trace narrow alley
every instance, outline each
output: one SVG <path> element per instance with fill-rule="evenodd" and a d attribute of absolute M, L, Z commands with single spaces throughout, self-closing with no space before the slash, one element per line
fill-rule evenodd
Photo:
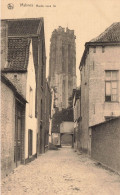
<path fill-rule="evenodd" d="M 72 148 L 68 147 L 64 147 L 57 150 L 50 150 L 45 153 L 37 158 L 37 159 L 26 165 L 22 165 L 15 169 L 8 177 L 4 178 L 1 185 L 2 195 L 9 195 L 7 194 L 17 195 L 15 194 L 22 195 L 26 194 L 33 195 L 56 195 L 54 194 L 65 195 L 83 194 L 92 195 L 120 195 L 120 176 L 112 172 L 101 167 L 94 161 L 90 159 L 84 154 L 76 153 Z"/>

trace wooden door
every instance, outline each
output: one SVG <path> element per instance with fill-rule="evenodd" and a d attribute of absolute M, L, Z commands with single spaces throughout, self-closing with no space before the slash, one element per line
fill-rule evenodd
<path fill-rule="evenodd" d="M 21 153 L 22 137 L 22 110 L 20 106 L 18 105 L 16 105 L 16 109 L 15 120 L 15 131 L 14 146 L 14 161 L 16 164 L 17 167 L 21 162 Z"/>

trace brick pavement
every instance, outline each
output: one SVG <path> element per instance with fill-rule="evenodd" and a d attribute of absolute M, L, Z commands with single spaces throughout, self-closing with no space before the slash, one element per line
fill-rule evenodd
<path fill-rule="evenodd" d="M 86 195 L 120 195 L 120 176 L 114 173 L 104 169 L 95 165 L 95 162 L 90 159 L 85 155 L 80 155 L 76 153 L 73 149 L 69 148 L 62 148 L 56 151 L 49 151 L 42 155 L 32 162 L 26 165 L 21 165 L 17 168 L 7 177 L 3 179 L 2 184 L 2 195 L 22 195 L 26 194 L 33 195 L 72 195 L 76 194 L 81 195 L 87 194 Z"/>

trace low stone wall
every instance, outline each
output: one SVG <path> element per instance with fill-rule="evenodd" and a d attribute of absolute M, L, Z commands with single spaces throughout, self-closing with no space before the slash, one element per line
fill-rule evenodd
<path fill-rule="evenodd" d="M 109 121 L 96 125 L 91 127 L 92 131 L 91 146 L 91 157 L 97 161 L 98 161 L 110 168 L 120 173 L 120 116 L 119 118 L 113 119 Z"/>

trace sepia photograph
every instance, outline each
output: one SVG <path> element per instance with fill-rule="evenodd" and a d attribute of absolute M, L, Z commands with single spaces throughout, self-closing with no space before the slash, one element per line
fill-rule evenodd
<path fill-rule="evenodd" d="M 1 92 L 1 132 L 0 144 L 1 152 L 1 195 L 109 195 L 120 195 L 120 0 L 114 0 L 30 0 L 1 0 L 1 20 L 0 24 L 1 32 L 1 82 L 0 86 Z"/>

